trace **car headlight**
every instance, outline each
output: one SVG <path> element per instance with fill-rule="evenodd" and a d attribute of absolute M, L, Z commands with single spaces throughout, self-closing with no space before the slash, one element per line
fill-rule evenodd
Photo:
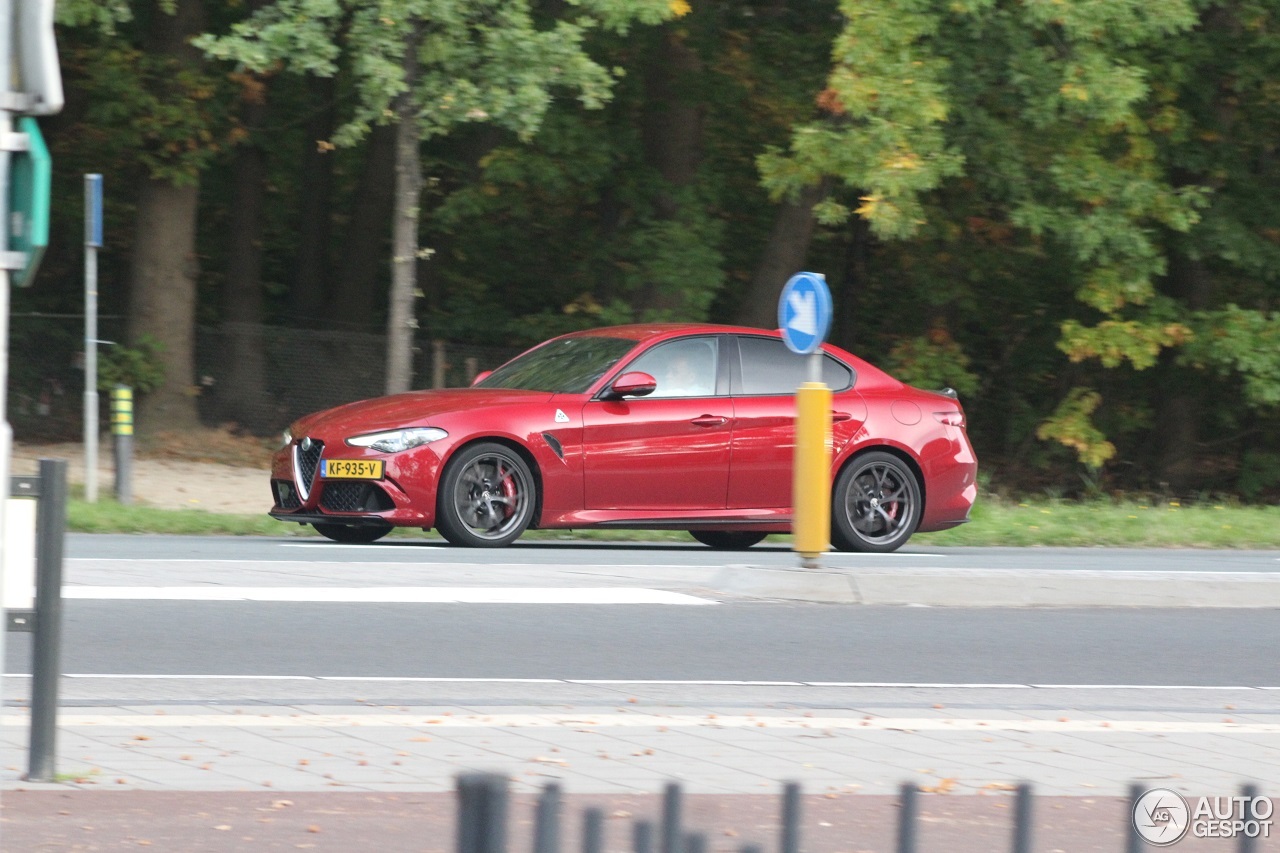
<path fill-rule="evenodd" d="M 292 444 L 293 440 L 293 436 L 290 430 L 286 429 L 281 436 L 282 442 L 281 447 L 286 447 Z"/>
<path fill-rule="evenodd" d="M 396 453 L 435 441 L 447 436 L 447 432 L 439 428 L 423 427 L 388 431 L 347 438 L 346 443 L 352 446 L 369 448 L 383 453 Z"/>

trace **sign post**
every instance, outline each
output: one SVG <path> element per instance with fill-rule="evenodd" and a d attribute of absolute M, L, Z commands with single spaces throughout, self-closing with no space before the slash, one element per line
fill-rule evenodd
<path fill-rule="evenodd" d="M 797 412 L 793 472 L 793 550 L 798 553 L 804 568 L 818 568 L 818 558 L 828 550 L 830 543 L 832 424 L 832 392 L 822 381 L 822 345 L 830 329 L 832 317 L 832 303 L 829 289 L 822 274 L 802 272 L 792 277 L 783 288 L 779 302 L 779 324 L 785 344 L 795 353 L 809 356 L 807 380 L 796 391 Z"/>
<path fill-rule="evenodd" d="M 102 246 L 102 176 L 98 174 L 86 174 L 84 183 L 85 203 L 85 326 L 84 353 L 85 383 L 83 412 L 85 456 L 85 501 L 95 504 L 98 496 L 99 399 L 97 388 L 98 300 L 98 278 L 97 249 Z"/>

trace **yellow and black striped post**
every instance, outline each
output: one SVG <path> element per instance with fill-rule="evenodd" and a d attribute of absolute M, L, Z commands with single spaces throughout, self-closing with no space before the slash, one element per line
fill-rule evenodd
<path fill-rule="evenodd" d="M 133 415 L 133 389 L 123 385 L 115 385 L 111 393 L 111 427 L 114 438 L 115 472 L 115 488 L 117 501 L 122 504 L 130 504 L 132 500 L 132 445 L 134 428 Z"/>

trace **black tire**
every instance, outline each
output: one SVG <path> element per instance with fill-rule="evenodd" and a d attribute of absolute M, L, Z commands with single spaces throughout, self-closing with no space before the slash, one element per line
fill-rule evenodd
<path fill-rule="evenodd" d="M 441 535 L 453 545 L 468 547 L 503 547 L 518 539 L 532 520 L 537 496 L 534 478 L 528 466 L 518 453 L 505 445 L 483 442 L 460 450 L 447 464 L 438 486 L 436 526 Z"/>
<path fill-rule="evenodd" d="M 832 541 L 839 550 L 882 553 L 895 551 L 907 542 L 918 526 L 922 511 L 922 492 L 915 475 L 903 460 L 891 453 L 872 451 L 856 457 L 845 468 L 836 480 L 832 496 Z"/>
<path fill-rule="evenodd" d="M 746 550 L 765 538 L 767 534 L 758 532 L 732 531 L 714 531 L 690 530 L 690 535 L 699 542 L 717 550 Z"/>
<path fill-rule="evenodd" d="M 392 529 L 392 525 L 349 525 L 334 523 L 313 523 L 312 527 L 323 536 L 333 541 L 343 543 L 371 543 L 380 539 L 388 534 Z"/>

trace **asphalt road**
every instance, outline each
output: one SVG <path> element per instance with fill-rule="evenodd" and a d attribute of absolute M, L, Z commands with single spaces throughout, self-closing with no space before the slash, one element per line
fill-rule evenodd
<path fill-rule="evenodd" d="M 68 538 L 66 581 L 75 597 L 66 602 L 63 671 L 74 675 L 63 695 L 86 698 L 220 697 L 234 680 L 234 695 L 348 700 L 370 694 L 413 698 L 447 691 L 451 697 L 547 701 L 580 697 L 583 684 L 681 682 L 671 692 L 728 691 L 750 686 L 773 698 L 811 697 L 816 685 L 951 685 L 971 691 L 981 685 L 1105 687 L 1272 687 L 1280 684 L 1272 658 L 1280 639 L 1280 610 L 1145 609 L 998 609 L 848 606 L 757 601 L 718 595 L 704 585 L 719 565 L 732 560 L 777 567 L 794 565 L 794 555 L 779 546 L 725 554 L 695 545 L 529 544 L 499 551 L 459 549 L 406 539 L 368 547 L 283 539 L 75 535 Z M 834 555 L 842 563 L 962 568 L 1063 568 L 1276 572 L 1280 555 L 1270 552 L 971 549 L 912 549 L 894 556 Z M 529 603 L 528 590 L 583 591 L 603 591 L 610 602 L 620 593 L 666 591 L 678 602 L 714 606 L 602 603 Z M 401 597 L 461 589 L 487 593 L 516 591 L 508 603 L 392 603 Z M 29 671 L 30 637 L 11 634 L 6 649 L 10 674 Z M 198 600 L 236 592 L 269 592 L 283 601 Z M 157 600 L 156 587 L 180 587 L 179 600 Z M 351 596 L 382 590 L 367 603 L 350 603 Z M 327 592 L 332 601 L 287 600 Z"/>

